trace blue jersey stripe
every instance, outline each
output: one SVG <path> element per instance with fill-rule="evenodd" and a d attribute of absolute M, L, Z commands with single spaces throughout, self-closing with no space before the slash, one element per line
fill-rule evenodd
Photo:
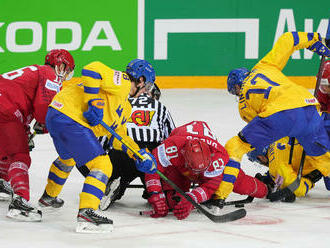
<path fill-rule="evenodd" d="M 101 200 L 103 196 L 104 193 L 98 188 L 92 185 L 88 184 L 85 183 L 83 187 L 82 193 L 83 192 L 88 193 L 93 195 L 100 199 Z"/>
<path fill-rule="evenodd" d="M 308 41 L 311 41 L 313 39 L 314 35 L 314 33 L 308 33 L 307 36 L 308 37 Z"/>
<path fill-rule="evenodd" d="M 299 45 L 299 36 L 297 32 L 291 32 L 293 36 L 294 40 L 294 45 L 295 47 L 298 43 Z"/>
<path fill-rule="evenodd" d="M 53 181 L 57 184 L 60 185 L 64 185 L 64 184 L 66 181 L 66 179 L 64 179 L 58 176 L 54 173 L 53 172 L 49 172 L 48 179 L 52 180 Z"/>
<path fill-rule="evenodd" d="M 102 79 L 101 75 L 99 73 L 92 71 L 84 69 L 82 69 L 82 76 L 86 76 L 96 79 Z"/>
<path fill-rule="evenodd" d="M 236 181 L 236 177 L 233 175 L 225 174 L 224 173 L 223 178 L 222 180 L 226 182 L 233 183 Z"/>
<path fill-rule="evenodd" d="M 98 94 L 100 89 L 99 87 L 90 87 L 84 86 L 84 92 L 90 94 Z"/>

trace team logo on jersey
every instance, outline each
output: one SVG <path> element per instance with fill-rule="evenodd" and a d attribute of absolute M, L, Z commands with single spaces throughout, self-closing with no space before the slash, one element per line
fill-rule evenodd
<path fill-rule="evenodd" d="M 61 88 L 61 85 L 48 79 L 47 80 L 45 86 L 47 89 L 57 92 L 59 92 Z"/>
<path fill-rule="evenodd" d="M 138 126 L 150 126 L 153 117 L 155 113 L 155 111 L 143 110 L 137 110 L 133 112 L 129 120 L 129 122 L 133 123 Z"/>
<path fill-rule="evenodd" d="M 118 71 L 114 71 L 113 81 L 115 85 L 121 85 L 121 78 L 122 72 Z"/>
<path fill-rule="evenodd" d="M 63 106 L 63 104 L 54 100 L 53 102 L 52 100 L 52 103 L 50 105 L 58 109 L 61 109 Z"/>
<path fill-rule="evenodd" d="M 316 99 L 314 98 L 310 99 L 305 99 L 305 102 L 308 104 L 312 104 L 316 103 Z"/>

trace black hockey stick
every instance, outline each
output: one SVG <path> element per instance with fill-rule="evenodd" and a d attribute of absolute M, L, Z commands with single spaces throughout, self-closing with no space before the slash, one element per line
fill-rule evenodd
<path fill-rule="evenodd" d="M 228 222 L 240 219 L 246 216 L 246 210 L 244 209 L 235 210 L 235 211 L 222 215 L 217 215 L 213 214 L 204 208 L 199 204 L 196 202 L 188 195 L 175 184 L 164 175 L 161 172 L 157 171 L 156 173 L 165 181 L 175 190 L 194 206 L 198 211 L 202 213 L 212 221 L 216 223 L 221 223 Z"/>
<path fill-rule="evenodd" d="M 255 197 L 249 196 L 246 199 L 240 200 L 229 201 L 224 203 L 224 207 L 225 206 L 235 205 L 235 207 L 244 207 L 244 204 L 247 204 L 252 202 L 254 198 Z M 204 205 L 208 207 L 211 206 L 219 207 L 219 200 L 215 199 L 212 199 L 202 203 Z"/>
<path fill-rule="evenodd" d="M 289 141 L 291 144 L 289 158 L 289 162 L 288 162 L 291 166 L 292 162 L 293 154 L 295 142 L 295 137 L 290 137 L 290 141 Z"/>
<path fill-rule="evenodd" d="M 231 205 L 235 205 L 235 207 L 243 207 L 244 205 L 245 204 L 251 203 L 254 199 L 254 197 L 250 196 L 249 195 L 246 199 L 240 200 L 231 201 L 225 202 L 225 206 Z M 241 206 L 242 204 L 243 206 Z"/>
<path fill-rule="evenodd" d="M 198 203 L 196 202 L 188 195 L 175 184 L 159 171 L 157 169 L 156 173 L 175 190 L 181 195 L 188 201 L 198 210 L 211 220 L 214 222 L 219 223 L 227 222 L 237 220 L 242 218 L 246 216 L 246 210 L 244 209 L 235 210 L 235 211 L 222 215 L 217 215 L 213 214 L 205 209 Z M 109 126 L 103 121 L 101 121 L 101 125 L 107 130 L 116 138 L 129 149 L 137 156 L 142 160 L 145 158 L 137 151 L 132 147 L 118 134 Z"/>

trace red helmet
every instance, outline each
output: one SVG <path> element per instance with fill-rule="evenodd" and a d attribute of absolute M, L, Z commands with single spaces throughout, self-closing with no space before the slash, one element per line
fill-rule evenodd
<path fill-rule="evenodd" d="M 186 163 L 186 167 L 195 174 L 198 174 L 205 171 L 210 165 L 211 163 L 211 153 L 209 147 L 206 143 L 196 139 L 192 140 L 188 140 L 183 150 L 183 155 Z"/>
<path fill-rule="evenodd" d="M 322 75 L 320 83 L 320 88 L 321 92 L 325 93 L 329 93 L 330 83 L 330 60 L 327 60 L 324 64 L 323 68 Z"/>
<path fill-rule="evenodd" d="M 66 71 L 73 71 L 75 67 L 75 65 L 74 60 L 72 56 L 67 50 L 63 49 L 52 49 L 52 50 L 48 52 L 45 58 L 45 64 L 48 64 L 54 67 L 55 69 L 55 66 L 60 66 L 63 62 L 66 66 Z"/>

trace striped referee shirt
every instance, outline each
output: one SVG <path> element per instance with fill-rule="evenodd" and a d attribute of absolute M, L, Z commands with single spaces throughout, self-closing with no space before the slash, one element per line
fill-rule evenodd
<path fill-rule="evenodd" d="M 144 93 L 136 98 L 128 98 L 132 106 L 132 111 L 131 116 L 126 123 L 127 127 L 128 134 L 141 148 L 149 146 L 146 144 L 158 144 L 168 137 L 175 126 L 170 113 L 165 105 Z M 108 140 L 105 135 L 99 139 L 105 150 L 110 148 L 113 144 L 108 144 Z"/>

